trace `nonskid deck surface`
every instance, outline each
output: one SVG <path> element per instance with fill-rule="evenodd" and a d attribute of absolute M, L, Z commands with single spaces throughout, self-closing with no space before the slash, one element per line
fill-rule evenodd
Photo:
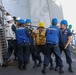
<path fill-rule="evenodd" d="M 33 66 L 33 62 L 31 58 L 30 62 L 27 67 L 27 70 L 22 70 L 22 71 L 18 69 L 16 60 L 14 63 L 15 64 L 10 64 L 9 62 L 9 66 L 5 68 L 0 67 L 0 75 L 43 75 L 41 72 L 43 64 L 41 67 L 39 67 L 34 69 Z M 68 70 L 68 64 L 66 62 L 65 55 L 66 54 L 62 53 L 62 58 L 64 66 L 64 71 L 65 71 L 63 75 L 76 75 L 76 55 L 72 53 L 72 55 L 73 65 L 72 63 L 73 67 L 74 73 L 70 73 Z M 58 71 L 50 70 L 48 65 L 47 71 L 47 75 L 59 75 Z M 53 60 L 54 58 L 54 56 L 52 55 Z M 55 64 L 55 59 L 54 61 L 54 66 Z M 42 57 L 43 57 L 43 55 L 41 53 Z M 42 58 L 42 59 L 43 59 L 44 58 Z"/>

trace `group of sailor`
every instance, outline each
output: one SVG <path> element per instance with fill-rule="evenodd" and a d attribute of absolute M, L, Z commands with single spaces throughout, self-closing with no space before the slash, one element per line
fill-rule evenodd
<path fill-rule="evenodd" d="M 60 74 L 63 74 L 64 73 L 63 66 L 63 61 L 61 57 L 62 51 L 65 53 L 66 61 L 67 62 L 69 67 L 68 66 L 68 71 L 73 72 L 72 65 L 72 61 L 70 49 L 70 44 L 72 33 L 68 27 L 67 28 L 68 24 L 67 20 L 61 20 L 60 25 L 60 27 L 57 26 L 58 22 L 58 19 L 57 18 L 53 18 L 51 21 L 51 25 L 47 28 L 45 28 L 45 24 L 44 22 L 40 22 L 36 29 L 33 28 L 31 19 L 26 19 L 26 22 L 25 20 L 20 18 L 21 17 L 12 17 L 8 15 L 6 18 L 6 22 L 7 22 L 5 26 L 5 30 L 6 38 L 8 46 L 8 50 L 5 54 L 4 59 L 3 66 L 6 67 L 8 63 L 8 60 L 14 51 L 14 54 L 15 58 L 18 62 L 18 68 L 21 70 L 26 70 L 27 68 L 28 63 L 31 62 L 30 59 L 30 54 L 32 58 L 32 59 L 34 63 L 33 69 L 34 68 L 40 67 L 43 62 L 43 66 L 42 73 L 45 74 L 46 74 L 46 69 L 50 62 L 50 70 L 54 70 L 53 69 L 56 71 L 59 71 Z M 54 68 L 54 65 L 53 61 L 52 57 L 53 57 L 52 54 L 55 56 L 55 62 L 56 64 Z M 42 53 L 44 57 L 44 58 L 41 57 L 43 56 L 39 54 Z"/>

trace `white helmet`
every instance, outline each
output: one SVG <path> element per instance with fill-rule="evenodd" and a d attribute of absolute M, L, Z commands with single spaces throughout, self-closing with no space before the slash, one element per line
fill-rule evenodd
<path fill-rule="evenodd" d="M 10 16 L 6 16 L 6 21 L 9 21 L 14 19 Z"/>
<path fill-rule="evenodd" d="M 16 20 L 20 20 L 20 17 L 16 17 Z"/>

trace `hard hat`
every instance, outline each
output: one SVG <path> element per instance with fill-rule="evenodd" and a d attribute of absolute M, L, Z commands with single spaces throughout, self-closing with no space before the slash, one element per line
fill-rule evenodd
<path fill-rule="evenodd" d="M 20 17 L 16 17 L 16 20 L 20 20 Z"/>
<path fill-rule="evenodd" d="M 14 19 L 10 16 L 6 16 L 6 21 L 9 21 Z"/>
<path fill-rule="evenodd" d="M 65 24 L 64 25 L 68 26 L 68 24 L 67 20 L 63 20 L 59 23 L 61 24 Z"/>
<path fill-rule="evenodd" d="M 58 22 L 57 18 L 53 18 L 52 21 L 52 23 L 58 23 Z"/>
<path fill-rule="evenodd" d="M 72 28 L 72 24 L 70 24 L 69 26 L 70 30 Z"/>
<path fill-rule="evenodd" d="M 45 25 L 44 22 L 40 22 L 39 25 L 39 27 L 43 27 L 43 29 Z"/>
<path fill-rule="evenodd" d="M 19 19 L 21 20 L 18 20 L 19 23 L 24 24 L 25 24 L 25 23 L 24 19 Z"/>
<path fill-rule="evenodd" d="M 27 19 L 25 23 L 31 23 L 31 19 Z"/>

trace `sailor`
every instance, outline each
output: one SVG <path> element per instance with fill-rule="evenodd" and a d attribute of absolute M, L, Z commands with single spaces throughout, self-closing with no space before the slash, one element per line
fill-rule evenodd
<path fill-rule="evenodd" d="M 14 23 L 13 18 L 11 16 L 7 16 L 6 18 L 7 24 L 5 27 L 6 41 L 7 39 L 8 46 L 8 50 L 5 54 L 4 58 L 4 62 L 3 65 L 6 66 L 7 66 L 7 62 L 11 55 L 14 49 L 15 52 L 16 48 L 16 41 L 15 32 L 16 28 L 13 23 Z"/>
<path fill-rule="evenodd" d="M 29 44 L 30 50 L 30 54 L 31 52 L 32 59 L 34 62 L 35 64 L 35 60 L 34 51 L 34 40 L 32 36 L 32 31 L 34 30 L 31 24 L 32 24 L 32 20 L 30 19 L 26 19 L 25 23 L 25 27 L 26 27 L 30 36 L 29 35 L 30 46 Z M 29 64 L 30 61 L 30 56 L 28 62 Z"/>
<path fill-rule="evenodd" d="M 60 43 L 60 50 L 63 51 L 64 51 L 66 58 L 66 60 L 69 66 L 68 70 L 71 72 L 73 72 L 72 67 L 72 62 L 70 49 L 70 45 L 72 33 L 68 27 L 67 29 L 68 24 L 67 20 L 62 20 L 60 24 L 61 29 L 62 33 L 62 37 Z"/>
<path fill-rule="evenodd" d="M 52 27 L 51 25 L 48 29 L 47 27 L 46 34 L 46 41 L 47 49 L 46 53 L 44 57 L 44 62 L 42 72 L 44 74 L 46 74 L 46 68 L 50 62 L 50 57 L 53 50 L 54 55 L 55 54 L 57 61 L 56 62 L 59 67 L 59 72 L 60 74 L 64 73 L 63 68 L 62 70 L 63 65 L 62 62 L 61 55 L 58 43 L 59 43 L 59 37 L 60 29 L 56 26 L 58 22 L 57 18 L 53 18 L 52 21 Z"/>
<path fill-rule="evenodd" d="M 37 62 L 34 64 L 34 68 L 39 67 L 41 66 L 42 60 L 40 54 L 42 51 L 43 55 L 44 55 L 46 47 L 45 48 L 46 40 L 46 31 L 44 27 L 45 26 L 44 22 L 40 22 L 39 25 L 38 29 L 33 32 L 33 35 L 35 39 L 35 49 L 34 53 L 36 60 L 40 61 L 39 62 L 37 65 Z"/>
<path fill-rule="evenodd" d="M 29 57 L 30 53 L 29 46 L 29 37 L 27 29 L 23 26 L 25 26 L 25 21 L 22 19 L 21 18 L 18 22 L 18 28 L 16 30 L 16 37 L 17 41 L 18 53 L 18 59 L 19 65 L 18 66 L 20 70 L 24 70 L 22 69 L 26 70 L 27 66 L 27 64 Z"/>

